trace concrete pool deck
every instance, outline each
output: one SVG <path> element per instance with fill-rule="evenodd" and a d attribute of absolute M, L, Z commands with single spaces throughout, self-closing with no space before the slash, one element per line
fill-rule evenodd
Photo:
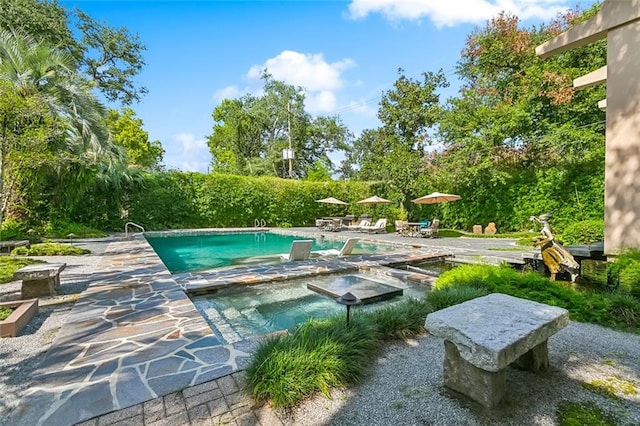
<path fill-rule="evenodd" d="M 269 265 L 260 265 L 191 274 L 171 275 L 141 234 L 128 239 L 117 239 L 110 242 L 91 275 L 89 287 L 81 294 L 32 379 L 32 385 L 10 417 L 7 424 L 18 425 L 52 424 L 65 425 L 87 421 L 91 424 L 110 424 L 121 420 L 128 424 L 150 424 L 154 421 L 165 421 L 169 424 L 188 424 L 198 417 L 220 422 L 246 417 L 250 419 L 270 415 L 250 410 L 250 402 L 240 391 L 241 372 L 256 342 L 242 341 L 227 345 L 220 342 L 184 292 L 209 290 L 218 286 L 245 284 L 355 270 L 359 268 L 376 269 L 379 273 L 419 282 L 430 282 L 431 277 L 386 267 L 393 263 L 417 262 L 449 255 L 451 251 L 433 247 L 430 240 L 386 239 L 394 236 L 358 234 L 362 239 L 385 241 L 396 246 L 391 254 L 357 255 Z M 301 230 L 278 231 L 278 232 L 321 236 L 315 229 Z M 325 238 L 346 238 L 348 233 Z M 64 271 L 61 275 L 62 286 L 65 280 Z"/>

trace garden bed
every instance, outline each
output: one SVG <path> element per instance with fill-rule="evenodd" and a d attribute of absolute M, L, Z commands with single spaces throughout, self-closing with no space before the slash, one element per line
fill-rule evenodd
<path fill-rule="evenodd" d="M 13 310 L 10 316 L 4 320 L 0 322 L 0 338 L 5 337 L 15 337 L 38 312 L 39 308 L 38 299 L 31 299 L 8 302 L 1 302 L 0 307 L 7 307 Z"/>

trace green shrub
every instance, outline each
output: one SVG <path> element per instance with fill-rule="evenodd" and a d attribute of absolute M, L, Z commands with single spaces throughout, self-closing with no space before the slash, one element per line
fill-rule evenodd
<path fill-rule="evenodd" d="M 13 311 L 13 310 L 9 308 L 4 306 L 0 306 L 0 321 L 3 321 L 9 317 Z"/>
<path fill-rule="evenodd" d="M 6 256 L 2 256 L 0 259 L 0 284 L 9 282 L 14 281 L 13 274 L 19 269 L 30 264 L 37 263 L 44 263 L 43 261 L 34 259 L 18 258 Z"/>
<path fill-rule="evenodd" d="M 479 297 L 486 295 L 489 293 L 486 289 L 468 286 L 455 287 L 450 286 L 446 287 L 442 287 L 431 291 L 426 295 L 426 300 L 430 303 L 434 310 L 439 310 Z"/>
<path fill-rule="evenodd" d="M 630 249 L 621 254 L 612 262 L 607 265 L 607 279 L 609 287 L 625 293 L 640 296 L 640 250 L 634 249 Z"/>
<path fill-rule="evenodd" d="M 379 344 L 378 334 L 375 327 L 365 321 L 355 318 L 347 327 L 343 315 L 320 321 L 309 321 L 299 326 L 289 335 L 283 335 L 266 340 L 259 344 L 246 371 L 248 388 L 257 401 L 270 401 L 274 407 L 289 407 L 318 392 L 328 396 L 331 388 L 344 386 L 359 381 L 372 359 Z"/>
<path fill-rule="evenodd" d="M 53 243 L 41 243 L 39 244 L 33 244 L 30 248 L 22 247 L 15 248 L 12 252 L 11 255 L 34 256 L 70 255 L 81 255 L 90 253 L 90 250 L 74 246 L 69 244 Z"/>
<path fill-rule="evenodd" d="M 565 245 L 575 245 L 592 244 L 599 241 L 603 241 L 604 237 L 604 220 L 586 220 L 573 223 L 567 226 L 562 233 L 562 238 Z"/>
<path fill-rule="evenodd" d="M 637 317 L 640 313 L 636 304 L 631 304 L 617 298 L 615 294 L 609 292 L 583 291 L 576 289 L 561 282 L 553 282 L 533 272 L 520 273 L 507 266 L 498 267 L 487 265 L 464 265 L 441 274 L 435 284 L 436 289 L 448 287 L 468 287 L 483 289 L 491 293 L 498 292 L 547 304 L 564 308 L 568 310 L 572 320 L 597 324 L 609 327 L 638 332 Z M 618 310 L 611 311 L 613 302 L 618 303 Z"/>
<path fill-rule="evenodd" d="M 2 228 L 0 234 L 1 240 L 21 240 L 28 239 L 28 235 L 26 225 L 12 218 L 9 218 L 2 221 Z"/>

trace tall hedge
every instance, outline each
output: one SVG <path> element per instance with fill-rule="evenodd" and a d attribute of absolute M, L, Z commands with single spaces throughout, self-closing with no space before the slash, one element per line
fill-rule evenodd
<path fill-rule="evenodd" d="M 206 174 L 191 172 L 168 171 L 148 174 L 121 193 L 105 194 L 96 190 L 86 196 L 93 200 L 100 197 L 110 197 L 109 212 L 104 211 L 105 203 L 84 204 L 75 214 L 75 219 L 85 221 L 90 217 L 94 226 L 110 230 L 122 230 L 125 222 L 132 221 L 141 225 L 147 230 L 216 227 L 244 227 L 253 226 L 256 219 L 264 219 L 268 226 L 312 226 L 316 217 L 368 213 L 384 216 L 393 215 L 393 204 L 386 206 L 372 206 L 356 204 L 358 200 L 374 195 L 374 191 L 383 190 L 378 183 L 346 181 L 316 182 L 264 177 L 252 177 L 218 174 Z M 349 202 L 347 206 L 324 204 L 315 201 L 330 196 Z M 114 201 L 120 197 L 120 207 Z"/>

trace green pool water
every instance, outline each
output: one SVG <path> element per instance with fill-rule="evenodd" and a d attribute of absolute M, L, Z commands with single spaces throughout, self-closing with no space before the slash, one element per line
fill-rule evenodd
<path fill-rule="evenodd" d="M 264 264 L 280 262 L 278 254 L 289 253 L 292 241 L 312 238 L 282 235 L 266 232 L 252 232 L 246 233 L 211 234 L 180 236 L 144 236 L 169 270 L 173 273 L 178 273 L 245 264 Z M 344 243 L 339 241 L 320 239 L 313 239 L 312 250 L 340 249 Z M 375 251 L 375 246 L 358 244 L 352 253 L 366 253 Z"/>

